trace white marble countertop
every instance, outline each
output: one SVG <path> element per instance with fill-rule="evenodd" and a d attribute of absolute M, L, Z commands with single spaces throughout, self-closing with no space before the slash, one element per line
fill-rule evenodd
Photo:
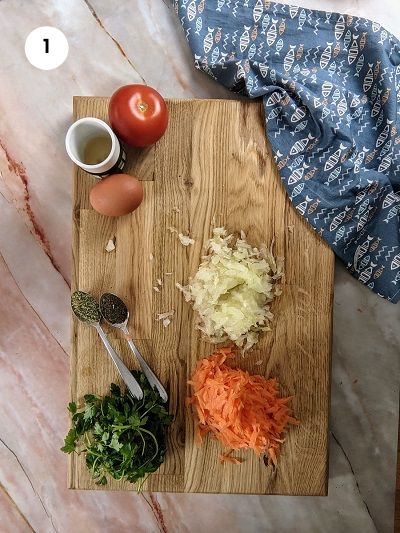
<path fill-rule="evenodd" d="M 203 74 L 195 71 L 185 38 L 168 0 L 31 0 L 5 0 L 0 2 L 0 75 L 0 242 L 1 300 L 0 331 L 0 520 L 2 531 L 113 532 L 215 532 L 225 530 L 233 532 L 390 532 L 393 526 L 399 388 L 400 308 L 382 300 L 358 283 L 337 263 L 335 284 L 329 497 L 260 497 L 172 494 L 98 493 L 71 491 L 66 489 L 66 458 L 59 451 L 68 423 L 65 407 L 69 396 L 69 290 L 71 247 L 71 165 L 64 151 L 64 134 L 71 119 L 72 95 L 109 95 L 121 84 L 144 81 L 170 97 L 234 97 Z M 39 71 L 28 63 L 24 54 L 24 39 L 33 28 L 44 25 L 56 26 L 66 34 L 70 47 L 68 60 L 55 71 Z M 400 12 L 397 0 L 302 0 L 302 6 L 348 12 L 375 19 L 399 36 Z"/>

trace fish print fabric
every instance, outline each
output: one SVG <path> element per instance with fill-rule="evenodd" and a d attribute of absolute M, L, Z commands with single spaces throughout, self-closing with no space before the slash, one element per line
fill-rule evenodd
<path fill-rule="evenodd" d="M 194 56 L 195 66 L 232 90 L 253 98 L 262 97 L 265 111 L 266 130 L 286 190 L 295 207 L 331 246 L 353 275 L 381 296 L 393 302 L 400 300 L 400 137 L 399 133 L 400 71 L 400 42 L 379 24 L 354 16 L 312 10 L 260 0 L 175 0 L 175 6 Z"/>

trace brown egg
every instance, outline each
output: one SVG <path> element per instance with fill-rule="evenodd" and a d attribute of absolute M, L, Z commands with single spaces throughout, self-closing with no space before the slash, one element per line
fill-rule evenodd
<path fill-rule="evenodd" d="M 102 215 L 113 216 L 113 217 L 125 215 L 135 210 L 141 203 L 143 199 L 143 188 L 141 183 L 136 177 L 126 174 L 115 174 L 101 180 L 91 189 L 90 196 L 90 202 L 93 208 Z"/>

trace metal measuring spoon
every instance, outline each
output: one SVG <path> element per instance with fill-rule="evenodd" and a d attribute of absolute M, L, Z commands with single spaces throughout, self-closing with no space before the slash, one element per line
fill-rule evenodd
<path fill-rule="evenodd" d="M 135 355 L 151 387 L 156 387 L 163 401 L 167 403 L 168 396 L 166 391 L 161 383 L 144 359 L 136 346 L 129 336 L 129 332 L 127 325 L 129 318 L 129 312 L 124 302 L 117 296 L 111 293 L 104 293 L 100 299 L 100 308 L 101 314 L 107 323 L 114 327 L 121 329 L 126 336 L 126 339 L 132 351 Z"/>
<path fill-rule="evenodd" d="M 100 310 L 96 299 L 90 294 L 79 291 L 75 291 L 71 296 L 71 307 L 76 317 L 82 322 L 95 328 L 97 331 L 107 351 L 115 365 L 122 379 L 133 397 L 139 400 L 143 398 L 143 391 L 137 381 L 125 365 L 112 347 L 107 337 L 100 324 L 101 316 Z"/>

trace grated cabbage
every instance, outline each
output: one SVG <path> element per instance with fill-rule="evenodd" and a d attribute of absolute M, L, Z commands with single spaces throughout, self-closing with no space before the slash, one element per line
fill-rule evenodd
<path fill-rule="evenodd" d="M 216 228 L 207 244 L 208 255 L 204 257 L 196 273 L 187 286 L 176 284 L 183 293 L 186 301 L 192 302 L 193 307 L 199 314 L 199 329 L 213 342 L 218 343 L 230 340 L 245 351 L 257 343 L 260 331 L 270 330 L 270 323 L 273 317 L 268 304 L 280 293 L 280 288 L 275 282 L 283 276 L 282 263 L 276 262 L 270 250 L 252 248 L 246 240 L 245 234 L 241 231 L 241 238 L 235 239 L 233 235 L 228 235 L 225 228 Z"/>

